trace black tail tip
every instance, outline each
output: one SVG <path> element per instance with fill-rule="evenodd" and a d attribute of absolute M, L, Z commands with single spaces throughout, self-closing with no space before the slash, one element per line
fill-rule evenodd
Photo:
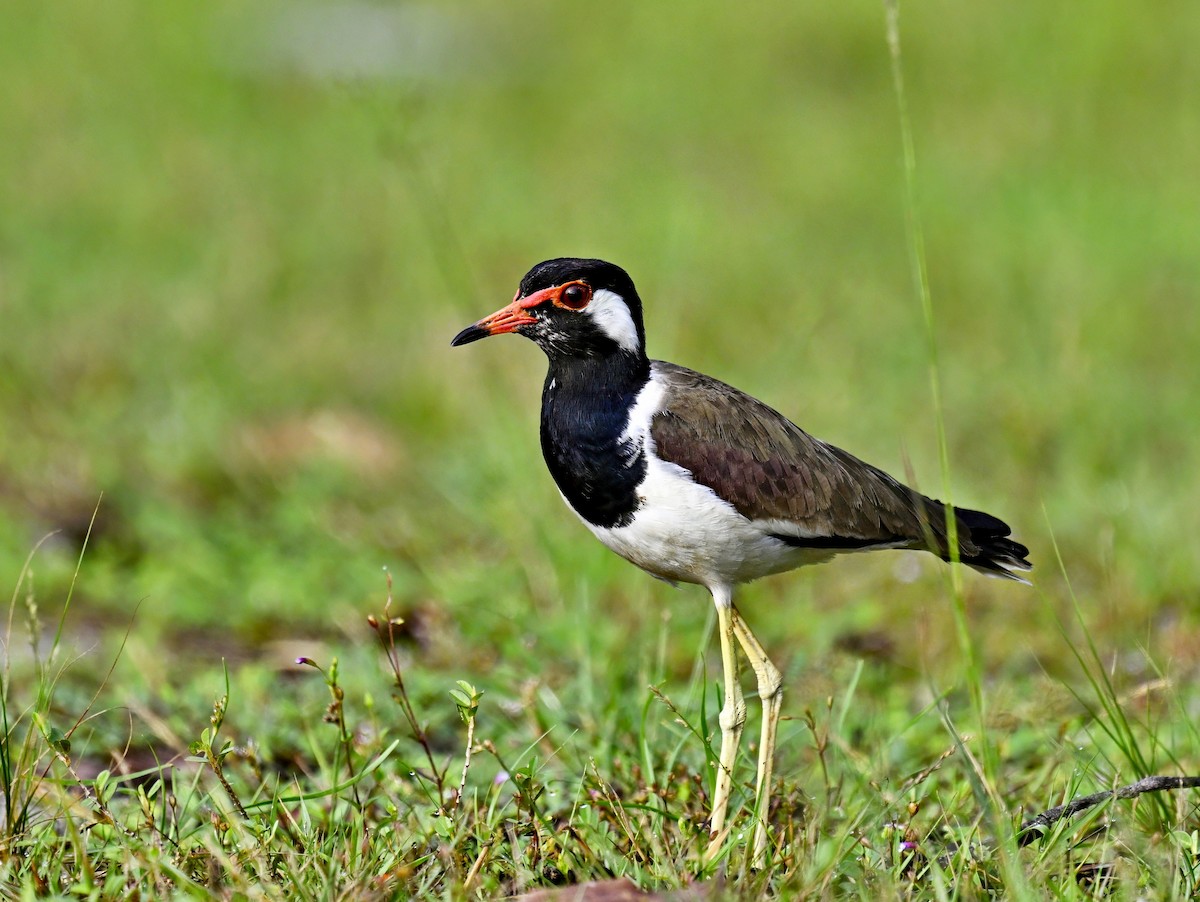
<path fill-rule="evenodd" d="M 971 541 L 979 551 L 969 557 L 963 556 L 962 562 L 985 574 L 1029 584 L 1029 580 L 1020 574 L 1032 571 L 1033 567 L 1028 558 L 1029 550 L 1026 546 L 1010 538 L 1011 528 L 1003 521 L 985 512 L 967 509 L 956 509 L 959 520 L 970 532 Z"/>
<path fill-rule="evenodd" d="M 1022 575 L 1029 572 L 1034 568 L 1028 558 L 1028 549 L 1022 544 L 1006 539 L 999 539 L 983 546 L 980 554 L 967 558 L 963 558 L 962 562 L 985 574 L 1029 584 L 1029 580 Z"/>

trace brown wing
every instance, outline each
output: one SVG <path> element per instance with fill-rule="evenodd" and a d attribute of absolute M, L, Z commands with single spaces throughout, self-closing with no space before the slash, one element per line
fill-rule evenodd
<path fill-rule="evenodd" d="M 717 380 L 676 365 L 654 361 L 654 370 L 667 386 L 661 410 L 650 426 L 658 457 L 688 469 L 696 481 L 712 489 L 750 520 L 783 520 L 795 527 L 794 541 L 789 530 L 779 536 L 794 544 L 833 548 L 853 548 L 884 544 L 926 548 L 944 556 L 946 551 L 945 506 L 906 487 L 882 471 L 833 446 L 813 438 L 772 408 Z M 958 531 L 963 558 L 978 552 L 965 528 Z"/>

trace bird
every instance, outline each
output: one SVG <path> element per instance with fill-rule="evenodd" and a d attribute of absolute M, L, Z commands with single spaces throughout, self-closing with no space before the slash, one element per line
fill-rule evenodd
<path fill-rule="evenodd" d="M 722 661 L 723 703 L 718 720 L 721 736 L 705 860 L 718 856 L 729 834 L 728 812 L 734 766 L 746 717 L 735 644 L 740 647 L 756 677 L 762 717 L 755 790 L 752 866 L 762 868 L 766 863 L 773 765 L 784 678 L 733 602 L 735 586 L 843 554 L 888 549 L 920 549 L 993 576 L 1028 582 L 1022 575 L 1032 569 L 1028 548 L 1011 538 L 1011 528 L 996 516 L 931 499 L 840 448 L 813 437 L 767 404 L 715 378 L 647 356 L 642 301 L 630 276 L 620 266 L 598 259 L 563 257 L 543 261 L 526 272 L 511 303 L 456 334 L 453 347 L 512 332 L 529 338 L 547 355 L 548 367 L 541 398 L 540 441 L 546 465 L 566 504 L 605 546 L 657 578 L 706 587 L 715 606 Z"/>

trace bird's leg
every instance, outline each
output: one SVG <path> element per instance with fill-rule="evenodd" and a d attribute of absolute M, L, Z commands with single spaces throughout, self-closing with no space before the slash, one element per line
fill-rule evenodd
<path fill-rule="evenodd" d="M 730 611 L 733 629 L 757 677 L 759 695 L 763 708 L 762 732 L 758 758 L 752 866 L 758 870 L 766 866 L 767 820 L 769 814 L 774 750 L 782 700 L 782 676 L 737 610 L 731 606 Z"/>
<path fill-rule="evenodd" d="M 717 613 L 721 645 L 724 682 L 724 704 L 719 716 L 722 738 L 710 822 L 711 840 L 705 857 L 710 860 L 719 849 L 724 839 L 724 831 L 732 780 L 732 774 L 746 715 L 745 702 L 739 685 L 734 626 L 735 612 L 732 605 L 731 588 L 722 587 L 712 591 Z"/>

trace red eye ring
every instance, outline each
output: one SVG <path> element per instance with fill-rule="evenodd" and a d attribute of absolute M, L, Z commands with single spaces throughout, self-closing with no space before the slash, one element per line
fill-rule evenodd
<path fill-rule="evenodd" d="M 575 281 L 562 286 L 555 298 L 556 305 L 570 310 L 577 311 L 581 310 L 589 304 L 592 298 L 592 288 L 584 281 Z"/>

